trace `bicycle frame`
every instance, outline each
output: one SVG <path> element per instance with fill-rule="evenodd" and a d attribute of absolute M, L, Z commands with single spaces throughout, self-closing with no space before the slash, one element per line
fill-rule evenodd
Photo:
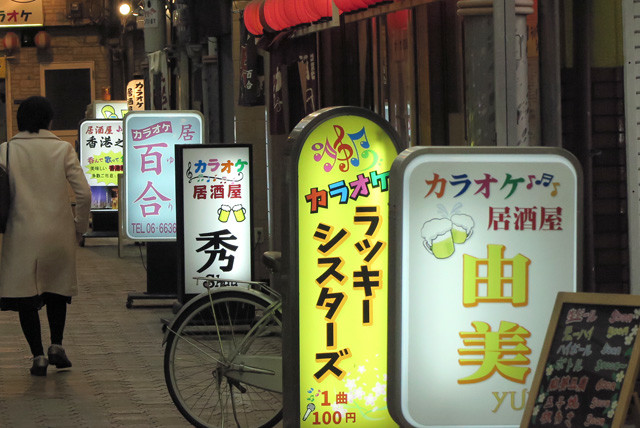
<path fill-rule="evenodd" d="M 224 362 L 218 361 L 209 354 L 207 350 L 183 336 L 183 340 L 204 354 L 220 363 L 227 365 L 226 376 L 230 379 L 267 390 L 281 393 L 283 388 L 282 383 L 282 356 L 267 356 L 245 355 L 252 343 L 254 338 L 263 333 L 267 323 L 271 322 L 277 311 L 281 311 L 282 304 L 280 294 L 262 282 L 225 279 L 216 279 L 209 277 L 194 277 L 198 282 L 203 280 L 203 285 L 207 290 L 191 300 L 181 308 L 167 328 L 163 342 L 165 344 L 169 333 L 176 334 L 174 323 L 179 319 L 181 314 L 189 309 L 192 305 L 201 304 L 201 300 L 206 296 L 210 302 L 219 343 L 222 349 L 224 346 L 233 347 L 233 351 Z M 220 333 L 218 318 L 214 309 L 217 294 L 226 292 L 231 286 L 235 292 L 250 294 L 262 298 L 269 304 L 260 320 L 251 327 L 240 343 L 236 344 L 232 341 L 224 340 Z M 259 289 L 238 287 L 226 285 L 218 287 L 218 283 L 230 283 L 245 284 Z"/>

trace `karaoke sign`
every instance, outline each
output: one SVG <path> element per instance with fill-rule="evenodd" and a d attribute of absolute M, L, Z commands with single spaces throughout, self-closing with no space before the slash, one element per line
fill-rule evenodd
<path fill-rule="evenodd" d="M 544 148 L 482 148 L 414 147 L 403 152 L 394 163 L 391 172 L 391 271 L 393 285 L 390 308 L 389 344 L 391 357 L 389 394 L 391 414 L 399 425 L 417 427 L 517 427 L 520 422 L 557 293 L 577 291 L 579 286 L 581 225 L 581 172 L 577 160 L 565 150 Z"/>
<path fill-rule="evenodd" d="M 252 163 L 250 146 L 237 144 L 229 145 L 215 145 L 186 145 L 177 147 L 178 225 L 178 239 L 183 255 L 183 274 L 184 294 L 193 295 L 201 293 L 203 288 L 192 278 L 208 276 L 232 280 L 226 285 L 238 286 L 233 280 L 252 281 L 252 244 L 251 169 Z"/>
<path fill-rule="evenodd" d="M 299 389 L 295 399 L 287 402 L 298 402 L 299 426 L 311 427 L 316 425 L 374 427 L 387 428 L 395 426 L 387 409 L 387 323 L 388 257 L 387 253 L 388 227 L 389 170 L 397 152 L 398 138 L 387 122 L 366 109 L 336 107 L 318 111 L 299 124 L 292 136 L 299 149 L 295 203 L 297 207 L 297 287 L 289 293 L 298 297 L 297 307 L 299 331 Z"/>
<path fill-rule="evenodd" d="M 127 237 L 137 241 L 176 240 L 175 153 L 175 146 L 179 144 L 201 144 L 203 137 L 203 118 L 200 112 L 177 111 L 149 112 L 129 112 L 124 118 L 125 151 L 125 224 Z"/>

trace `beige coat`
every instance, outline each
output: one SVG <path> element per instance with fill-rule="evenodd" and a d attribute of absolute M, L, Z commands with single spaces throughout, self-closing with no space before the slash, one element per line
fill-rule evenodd
<path fill-rule="evenodd" d="M 19 132 L 9 143 L 9 165 L 12 201 L 6 233 L 3 237 L 0 265 L 0 297 L 27 297 L 46 292 L 52 292 L 67 296 L 77 295 L 76 262 L 75 252 L 77 247 L 76 232 L 85 233 L 88 227 L 91 199 L 91 191 L 72 145 L 59 139 L 49 131 L 41 129 L 39 133 Z M 0 166 L 6 167 L 6 142 L 0 145 Z M 76 199 L 75 218 L 72 209 L 67 183 L 70 184 Z"/>

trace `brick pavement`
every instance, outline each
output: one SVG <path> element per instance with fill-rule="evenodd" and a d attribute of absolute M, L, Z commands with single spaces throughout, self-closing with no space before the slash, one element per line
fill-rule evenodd
<path fill-rule="evenodd" d="M 47 377 L 42 378 L 31 376 L 28 370 L 31 364 L 28 347 L 19 327 L 17 313 L 0 311 L 0 427 L 92 427 L 166 427 L 177 428 L 190 426 L 182 417 L 173 404 L 168 394 L 163 375 L 162 318 L 172 318 L 171 308 L 149 308 L 147 302 L 136 302 L 133 309 L 126 309 L 125 304 L 129 292 L 139 293 L 146 290 L 146 274 L 136 247 L 126 247 L 122 258 L 118 257 L 118 248 L 114 241 L 88 239 L 86 246 L 78 250 L 79 294 L 68 308 L 67 326 L 63 344 L 74 366 L 68 370 L 58 370 L 50 365 Z M 40 312 L 43 329 L 43 343 L 46 350 L 49 345 L 49 335 L 45 311 Z"/>

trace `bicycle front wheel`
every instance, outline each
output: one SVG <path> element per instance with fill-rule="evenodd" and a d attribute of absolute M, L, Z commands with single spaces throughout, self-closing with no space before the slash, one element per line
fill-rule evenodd
<path fill-rule="evenodd" d="M 213 291 L 211 297 L 203 294 L 179 313 L 169 329 L 164 356 L 164 368 L 166 384 L 174 403 L 186 419 L 197 427 L 237 427 L 266 428 L 274 426 L 282 417 L 282 331 L 280 303 L 249 290 L 220 289 Z"/>

